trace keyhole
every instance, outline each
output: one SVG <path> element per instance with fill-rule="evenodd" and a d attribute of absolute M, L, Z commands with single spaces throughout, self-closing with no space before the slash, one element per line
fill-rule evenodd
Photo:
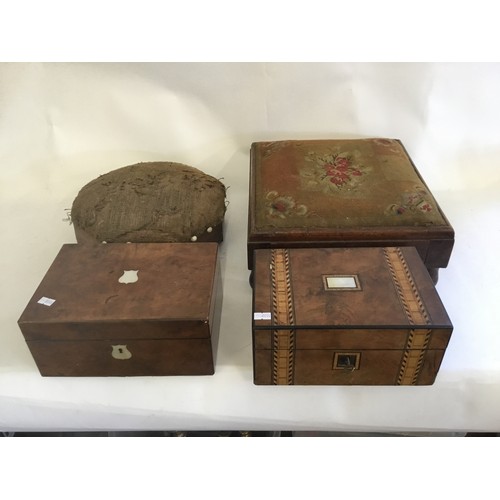
<path fill-rule="evenodd" d="M 131 358 L 132 356 L 131 352 L 128 349 L 126 345 L 114 345 L 113 347 L 112 345 L 112 350 L 111 354 L 113 358 L 122 360 L 126 360 Z"/>
<path fill-rule="evenodd" d="M 351 371 L 359 369 L 359 363 L 360 353 L 339 353 L 334 356 L 334 360 L 333 369 L 343 369 L 347 371 Z"/>

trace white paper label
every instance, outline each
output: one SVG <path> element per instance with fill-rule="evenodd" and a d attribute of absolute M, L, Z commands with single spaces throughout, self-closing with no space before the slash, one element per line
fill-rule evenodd
<path fill-rule="evenodd" d="M 271 320 L 271 312 L 254 312 L 254 320 Z"/>
<path fill-rule="evenodd" d="M 46 297 L 42 297 L 38 302 L 38 303 L 43 305 L 50 306 L 55 302 L 55 299 L 48 298 Z"/>

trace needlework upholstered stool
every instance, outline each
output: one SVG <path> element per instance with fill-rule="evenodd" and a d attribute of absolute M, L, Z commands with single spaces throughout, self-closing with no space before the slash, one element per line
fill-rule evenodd
<path fill-rule="evenodd" d="M 253 251 L 260 248 L 396 246 L 414 246 L 436 283 L 438 269 L 447 266 L 454 243 L 454 231 L 400 141 L 395 139 L 375 138 L 343 140 L 295 140 L 253 143 L 251 149 L 248 239 L 248 268 L 253 270 Z"/>

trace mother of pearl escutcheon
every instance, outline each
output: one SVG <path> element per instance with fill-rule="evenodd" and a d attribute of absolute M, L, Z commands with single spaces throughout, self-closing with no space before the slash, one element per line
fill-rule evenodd
<path fill-rule="evenodd" d="M 114 359 L 122 360 L 126 360 L 131 358 L 132 357 L 132 353 L 127 349 L 127 345 L 112 345 L 112 352 L 111 354 Z"/>
<path fill-rule="evenodd" d="M 121 283 L 126 284 L 134 283 L 138 281 L 138 270 L 124 270 L 122 276 L 117 280 Z"/>

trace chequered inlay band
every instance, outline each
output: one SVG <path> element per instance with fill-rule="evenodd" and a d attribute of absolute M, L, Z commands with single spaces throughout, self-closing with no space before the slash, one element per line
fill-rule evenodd
<path fill-rule="evenodd" d="M 273 321 L 275 325 L 285 325 L 290 326 L 295 324 L 294 316 L 292 295 L 291 288 L 289 254 L 287 249 L 273 249 L 271 252 L 271 269 L 272 291 L 273 313 Z M 294 350 L 295 334 L 293 330 L 287 329 L 283 330 L 279 329 L 273 332 L 273 384 L 278 385 L 293 385 Z"/>
<path fill-rule="evenodd" d="M 273 333 L 273 385 L 293 385 L 294 352 L 294 340 L 295 335 L 293 330 L 275 330 Z"/>
<path fill-rule="evenodd" d="M 395 286 L 410 324 L 429 324 L 429 317 L 423 303 L 405 259 L 400 248 L 385 248 L 384 251 L 391 273 Z"/>
<path fill-rule="evenodd" d="M 290 276 L 289 254 L 287 249 L 272 249 L 271 254 L 272 294 L 274 319 L 273 320 L 275 325 L 294 325 L 294 320 Z"/>
<path fill-rule="evenodd" d="M 397 385 L 416 385 L 418 378 L 425 356 L 428 344 L 431 337 L 432 330 L 427 329 L 425 330 L 411 330 L 403 356 L 397 381 Z"/>
<path fill-rule="evenodd" d="M 410 325 L 428 325 L 430 322 L 428 313 L 418 291 L 406 261 L 400 248 L 385 248 L 384 252 L 393 280 L 396 289 Z M 396 385 L 416 385 L 432 333 L 432 329 L 411 329 L 402 359 Z"/>

